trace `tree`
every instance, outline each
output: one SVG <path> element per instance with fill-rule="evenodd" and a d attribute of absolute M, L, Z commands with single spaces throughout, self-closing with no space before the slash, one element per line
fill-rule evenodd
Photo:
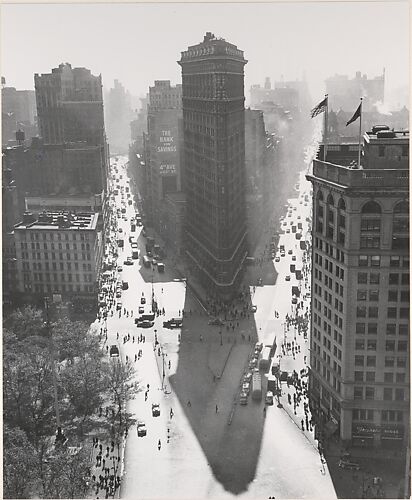
<path fill-rule="evenodd" d="M 136 372 L 132 365 L 123 362 L 120 358 L 110 359 L 107 376 L 107 394 L 116 409 L 112 423 L 113 427 L 112 431 L 116 437 L 121 436 L 125 429 L 129 427 L 134 421 L 129 413 L 126 412 L 126 404 L 129 399 L 133 399 L 140 390 L 139 383 L 135 380 Z"/>
<path fill-rule="evenodd" d="M 25 432 L 18 428 L 13 428 L 5 424 L 3 428 L 3 490 L 4 498 L 28 498 L 37 484 L 36 464 L 37 460 L 36 453 L 34 448 L 29 441 Z"/>
<path fill-rule="evenodd" d="M 10 315 L 4 323 L 4 326 L 10 329 L 20 341 L 29 337 L 37 337 L 44 334 L 44 319 L 42 311 L 31 306 L 27 306 L 21 309 L 18 309 L 12 313 Z"/>

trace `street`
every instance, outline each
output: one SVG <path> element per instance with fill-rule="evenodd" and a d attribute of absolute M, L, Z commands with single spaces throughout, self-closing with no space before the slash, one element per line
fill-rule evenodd
<path fill-rule="evenodd" d="M 124 457 L 121 497 L 162 498 L 223 498 L 236 496 L 250 498 L 273 496 L 283 498 L 336 497 L 329 474 L 324 470 L 317 450 L 285 410 L 270 405 L 264 412 L 265 403 L 251 401 L 245 406 L 240 406 L 237 401 L 243 374 L 256 341 L 271 344 L 276 333 L 279 354 L 284 337 L 286 313 L 291 315 L 291 287 L 300 285 L 289 268 L 291 262 L 302 269 L 302 252 L 291 225 L 301 221 L 303 240 L 308 229 L 306 218 L 310 215 L 310 204 L 299 203 L 310 190 L 302 174 L 300 178 L 300 197 L 289 200 L 290 212 L 279 232 L 279 245 L 285 245 L 286 255 L 277 262 L 267 260 L 250 267 L 248 271 L 255 281 L 262 278 L 262 286 L 250 286 L 250 299 L 238 304 L 238 308 L 255 305 L 256 311 L 223 327 L 208 325 L 209 317 L 185 283 L 181 281 L 168 256 L 165 260 L 165 273 L 160 274 L 154 266 L 147 268 L 141 264 L 146 240 L 141 233 L 142 227 L 137 226 L 135 232 L 130 232 L 130 218 L 135 216 L 135 206 L 127 204 L 125 193 L 129 183 L 126 171 L 127 158 L 121 157 L 117 160 L 119 190 L 113 205 L 114 209 L 125 207 L 125 212 L 117 220 L 117 238 L 123 237 L 124 249 L 118 249 L 117 266 L 123 268 L 118 274 L 121 281 L 127 281 L 129 287 L 121 293 L 121 315 L 113 303 L 113 314 L 107 317 L 107 345 L 118 345 L 122 358 L 135 365 L 142 390 L 128 405 L 128 411 L 146 424 L 147 435 L 139 438 L 135 427 L 129 430 Z M 165 314 L 156 316 L 153 328 L 137 328 L 134 323 L 142 297 L 146 300 L 145 311 L 151 311 L 152 293 L 160 311 L 164 308 Z M 137 236 L 140 258 L 128 266 L 124 263 L 131 254 L 130 235 Z M 163 321 L 182 315 L 182 309 L 185 313 L 183 329 L 163 329 Z M 293 369 L 292 355 L 281 358 L 281 370 Z M 160 417 L 152 416 L 152 404 L 160 404 Z M 265 251 L 264 245 L 256 250 L 255 257 L 259 259 Z M 302 340 L 301 360 L 308 344 Z M 286 336 L 292 341 L 294 333 L 292 328 Z M 138 342 L 138 335 L 145 335 L 145 342 Z M 275 319 L 275 309 L 280 316 Z"/>

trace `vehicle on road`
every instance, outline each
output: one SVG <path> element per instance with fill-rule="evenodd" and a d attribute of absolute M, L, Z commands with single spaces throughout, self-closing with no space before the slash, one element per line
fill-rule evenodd
<path fill-rule="evenodd" d="M 248 367 L 249 365 L 249 369 L 252 369 L 256 368 L 257 362 L 258 361 L 254 358 L 252 358 L 249 362 Z"/>
<path fill-rule="evenodd" d="M 289 249 L 288 252 L 289 255 L 292 255 L 293 253 L 292 249 Z"/>
<path fill-rule="evenodd" d="M 249 394 L 250 388 L 250 382 L 248 381 L 244 381 L 242 384 L 242 392 L 246 392 L 244 393 Z"/>
<path fill-rule="evenodd" d="M 250 384 L 252 377 L 252 372 L 248 371 L 248 373 L 247 371 L 243 377 L 243 381 L 245 382 L 249 382 Z"/>
<path fill-rule="evenodd" d="M 257 310 L 257 306 L 256 305 L 252 305 L 251 310 L 251 312 L 255 313 Z"/>
<path fill-rule="evenodd" d="M 118 289 L 116 292 L 116 298 L 121 298 L 121 290 Z"/>
<path fill-rule="evenodd" d="M 290 228 L 286 229 L 286 233 L 290 233 L 290 229 L 288 229 Z"/>
<path fill-rule="evenodd" d="M 210 325 L 217 326 L 224 326 L 225 323 L 219 318 L 215 318 L 208 321 L 209 326 Z"/>
<path fill-rule="evenodd" d="M 255 372 L 252 377 L 252 399 L 257 400 L 255 401 L 260 401 L 262 397 L 262 378 L 260 374 L 261 373 Z"/>
<path fill-rule="evenodd" d="M 182 326 L 183 320 L 182 318 L 173 318 L 169 320 L 163 322 L 163 327 L 172 329 L 175 328 L 179 328 Z"/>
<path fill-rule="evenodd" d="M 345 459 L 340 459 L 338 465 L 340 468 L 352 470 L 356 470 L 356 471 L 360 470 L 360 466 L 359 463 L 355 462 Z"/>
<path fill-rule="evenodd" d="M 129 287 L 129 285 L 127 281 L 122 281 L 122 288 L 123 290 L 127 290 Z"/>
<path fill-rule="evenodd" d="M 138 249 L 134 248 L 132 248 L 132 259 L 137 259 L 139 258 L 139 254 Z"/>
<path fill-rule="evenodd" d="M 145 304 L 146 302 L 146 300 L 144 296 L 142 296 L 140 302 L 141 304 Z"/>
<path fill-rule="evenodd" d="M 137 327 L 144 328 L 150 328 L 154 326 L 154 321 L 146 320 L 141 320 L 137 319 L 136 324 Z"/>
<path fill-rule="evenodd" d="M 117 240 L 117 244 L 119 248 L 123 248 L 124 246 L 124 240 L 120 238 Z"/>
<path fill-rule="evenodd" d="M 298 298 L 294 297 L 292 299 L 292 304 L 295 305 L 297 304 L 297 299 Z"/>
<path fill-rule="evenodd" d="M 112 345 L 111 344 L 109 354 L 110 352 L 110 357 L 118 356 L 120 355 L 118 347 L 116 345 Z"/>
<path fill-rule="evenodd" d="M 258 278 L 257 283 L 258 286 L 262 286 L 263 284 L 262 278 Z"/>
<path fill-rule="evenodd" d="M 241 392 L 240 394 L 239 401 L 240 405 L 247 405 L 248 401 L 248 394 L 245 392 Z"/>
<path fill-rule="evenodd" d="M 122 302 L 120 301 L 118 302 L 117 303 L 116 308 L 117 310 L 121 310 L 122 308 Z"/>
<path fill-rule="evenodd" d="M 278 255 L 275 259 L 275 262 L 279 262 L 280 261 L 280 257 Z"/>
<path fill-rule="evenodd" d="M 152 415 L 153 417 L 157 417 L 160 416 L 160 408 L 159 404 L 154 404 L 153 402 L 152 407 Z"/>
<path fill-rule="evenodd" d="M 155 317 L 155 313 L 153 312 L 145 312 L 137 319 L 140 320 L 145 320 L 154 321 Z"/>
<path fill-rule="evenodd" d="M 290 281 L 291 278 L 290 275 L 286 275 L 285 278 L 286 281 Z"/>
<path fill-rule="evenodd" d="M 144 255 L 143 258 L 143 262 L 144 266 L 148 268 L 149 267 L 151 266 L 151 262 L 150 258 L 146 255 Z"/>
<path fill-rule="evenodd" d="M 164 273 L 165 267 L 164 263 L 160 262 L 159 263 L 158 261 L 157 266 L 158 271 L 162 273 L 163 271 Z"/>
<path fill-rule="evenodd" d="M 256 351 L 261 352 L 263 348 L 263 343 L 259 342 L 256 342 L 255 347 L 255 353 Z"/>
<path fill-rule="evenodd" d="M 117 267 L 118 272 L 122 272 L 123 270 L 122 266 L 121 265 Z"/>
<path fill-rule="evenodd" d="M 265 404 L 269 405 L 273 405 L 273 393 L 270 391 L 268 391 L 265 398 Z"/>
<path fill-rule="evenodd" d="M 146 436 L 147 434 L 147 430 L 144 422 L 140 421 L 137 424 L 137 435 L 140 437 Z"/>
<path fill-rule="evenodd" d="M 296 256 L 293 255 L 292 257 L 292 261 L 296 261 Z"/>
<path fill-rule="evenodd" d="M 265 372 L 269 370 L 270 365 L 271 361 L 271 349 L 269 346 L 265 346 L 262 351 L 261 356 L 259 363 L 259 369 Z"/>
<path fill-rule="evenodd" d="M 143 314 L 144 312 L 144 306 L 139 306 L 138 310 L 139 314 Z"/>

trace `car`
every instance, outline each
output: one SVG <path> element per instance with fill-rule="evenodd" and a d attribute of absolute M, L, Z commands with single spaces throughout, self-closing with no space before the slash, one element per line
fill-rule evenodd
<path fill-rule="evenodd" d="M 289 249 L 288 252 L 289 255 L 292 255 L 293 253 L 292 249 Z"/>
<path fill-rule="evenodd" d="M 241 405 L 247 405 L 248 399 L 248 395 L 247 393 L 242 391 L 240 394 L 239 401 Z"/>
<path fill-rule="evenodd" d="M 219 326 L 224 326 L 225 323 L 219 318 L 215 318 L 208 321 L 209 326 L 210 325 Z"/>
<path fill-rule="evenodd" d="M 286 231 L 286 233 L 290 233 L 290 229 L 288 228 Z"/>
<path fill-rule="evenodd" d="M 146 320 L 139 320 L 136 322 L 136 326 L 142 328 L 150 328 L 154 326 L 154 321 Z"/>
<path fill-rule="evenodd" d="M 280 261 L 280 257 L 278 255 L 275 259 L 275 262 L 279 262 Z"/>
<path fill-rule="evenodd" d="M 297 299 L 298 298 L 294 297 L 292 299 L 292 304 L 296 305 L 297 303 Z"/>
<path fill-rule="evenodd" d="M 273 405 L 273 393 L 270 391 L 268 391 L 265 398 L 265 404 L 269 405 Z"/>
<path fill-rule="evenodd" d="M 117 289 L 116 294 L 116 298 L 121 298 L 121 290 L 119 289 Z"/>
<path fill-rule="evenodd" d="M 152 265 L 155 266 L 156 266 L 158 261 L 155 259 L 157 258 L 153 258 L 152 261 Z"/>
<path fill-rule="evenodd" d="M 121 229 L 120 227 L 118 230 L 119 233 L 122 233 L 123 231 L 122 227 Z"/>
<path fill-rule="evenodd" d="M 255 350 L 258 350 L 259 352 L 262 351 L 263 347 L 263 343 L 259 342 L 256 342 L 255 346 Z"/>
<path fill-rule="evenodd" d="M 285 255 L 286 255 L 284 251 L 282 251 L 280 255 L 282 256 L 280 257 L 285 257 Z"/>
<path fill-rule="evenodd" d="M 288 214 L 288 217 L 291 217 L 292 215 L 292 214 L 290 211 Z"/>
<path fill-rule="evenodd" d="M 144 422 L 140 421 L 137 424 L 137 435 L 140 437 L 146 436 L 147 434 L 147 430 Z"/>
<path fill-rule="evenodd" d="M 291 279 L 290 275 L 286 275 L 285 278 L 286 281 L 290 281 Z"/>
<path fill-rule="evenodd" d="M 130 255 L 128 258 L 127 256 L 127 260 L 128 264 L 126 265 L 133 265 L 133 259 Z"/>
<path fill-rule="evenodd" d="M 144 306 L 139 306 L 138 310 L 139 314 L 143 314 L 144 312 Z"/>
<path fill-rule="evenodd" d="M 117 310 L 121 310 L 122 308 L 122 302 L 120 301 L 118 302 L 117 303 L 116 308 Z"/>
<path fill-rule="evenodd" d="M 117 268 L 118 272 L 122 272 L 123 271 L 123 267 L 122 266 L 118 266 Z"/>
<path fill-rule="evenodd" d="M 141 299 L 141 304 L 145 304 L 146 302 L 146 300 L 144 296 L 142 296 Z"/>
<path fill-rule="evenodd" d="M 163 327 L 172 329 L 174 328 L 178 328 L 182 327 L 183 319 L 181 318 L 173 318 L 169 320 L 163 322 Z"/>
<path fill-rule="evenodd" d="M 259 278 L 257 282 L 258 286 L 262 286 L 263 283 L 262 278 Z"/>
<path fill-rule="evenodd" d="M 257 310 L 257 306 L 256 305 L 252 305 L 251 310 L 251 312 L 255 313 Z"/>
<path fill-rule="evenodd" d="M 131 265 L 134 263 L 132 262 L 131 262 L 127 260 L 126 259 L 123 263 L 123 265 Z"/>
<path fill-rule="evenodd" d="M 257 363 L 256 359 L 252 358 L 249 362 L 249 365 L 248 365 L 250 369 L 254 369 L 256 367 Z"/>
<path fill-rule="evenodd" d="M 242 392 L 244 392 L 248 394 L 250 390 L 250 382 L 248 381 L 246 381 L 242 383 Z"/>
<path fill-rule="evenodd" d="M 248 373 L 247 371 L 243 377 L 243 382 L 250 382 L 252 378 L 252 372 L 249 371 Z"/>
<path fill-rule="evenodd" d="M 160 416 L 160 408 L 159 404 L 152 403 L 152 415 L 153 417 L 157 417 Z"/>
<path fill-rule="evenodd" d="M 300 220 L 301 218 L 300 214 L 299 216 L 298 214 L 297 219 Z"/>
<path fill-rule="evenodd" d="M 296 261 L 296 256 L 292 256 L 292 261 Z"/>
<path fill-rule="evenodd" d="M 112 345 L 111 344 L 109 354 L 110 352 L 110 357 L 117 356 L 119 356 L 120 355 L 118 347 L 116 345 Z"/>

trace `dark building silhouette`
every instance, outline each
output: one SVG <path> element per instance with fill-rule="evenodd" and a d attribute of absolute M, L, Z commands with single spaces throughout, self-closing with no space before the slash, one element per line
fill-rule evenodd
<path fill-rule="evenodd" d="M 187 197 L 186 238 L 186 253 L 200 272 L 200 278 L 207 288 L 222 296 L 229 296 L 234 292 L 242 274 L 243 263 L 247 255 L 245 201 L 245 148 L 244 89 L 244 66 L 247 62 L 244 58 L 242 50 L 208 32 L 201 43 L 190 47 L 182 53 L 179 63 L 182 67 L 184 140 L 184 191 Z"/>

